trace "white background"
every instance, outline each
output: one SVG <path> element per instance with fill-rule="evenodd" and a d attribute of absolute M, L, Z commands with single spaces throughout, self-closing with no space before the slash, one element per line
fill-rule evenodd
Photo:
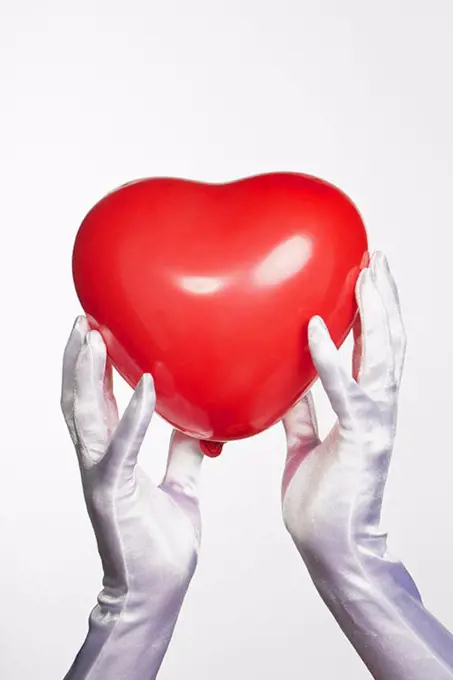
<path fill-rule="evenodd" d="M 453 630 L 453 494 L 451 322 L 452 130 L 453 110 L 451 88 L 453 6 L 450 0 L 317 0 L 106 1 L 2 0 L 0 17 L 1 123 L 0 273 L 1 305 L 0 591 L 0 675 L 3 680 L 61 680 L 85 636 L 87 619 L 101 585 L 100 565 L 83 501 L 76 460 L 59 408 L 61 355 L 75 316 L 80 312 L 71 277 L 71 252 L 77 228 L 88 209 L 108 191 L 125 182 L 142 176 L 173 175 L 222 182 L 263 171 L 288 170 L 312 173 L 337 184 L 353 198 L 365 218 L 372 248 L 386 251 L 400 289 L 409 342 L 397 442 L 384 510 L 391 548 L 409 567 L 431 611 Z M 356 680 L 370 677 L 313 588 L 304 567 L 281 523 L 279 485 L 285 441 L 279 426 L 261 436 L 227 447 L 220 459 L 205 461 L 203 489 L 204 531 L 201 561 L 160 675 L 161 680 L 346 678 Z M 163 472 L 170 427 L 155 419 L 141 463 L 156 478 Z M 323 431 L 333 418 L 316 386 Z M 118 380 L 118 399 L 123 407 L 131 391 Z"/>

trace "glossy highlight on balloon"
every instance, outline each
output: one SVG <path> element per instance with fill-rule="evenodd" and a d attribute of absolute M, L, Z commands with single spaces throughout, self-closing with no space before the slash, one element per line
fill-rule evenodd
<path fill-rule="evenodd" d="M 133 388 L 143 373 L 151 373 L 155 381 L 158 413 L 177 429 L 207 442 L 224 442 L 256 434 L 278 422 L 317 378 L 308 350 L 307 327 L 311 316 L 322 315 L 338 347 L 345 339 L 357 313 L 353 290 L 360 270 L 368 264 L 367 237 L 361 216 L 349 198 L 335 186 L 314 177 L 295 173 L 271 173 L 220 185 L 173 178 L 148 178 L 127 184 L 106 195 L 86 216 L 78 232 L 73 253 L 73 274 L 77 293 L 91 326 L 101 332 L 114 366 Z"/>

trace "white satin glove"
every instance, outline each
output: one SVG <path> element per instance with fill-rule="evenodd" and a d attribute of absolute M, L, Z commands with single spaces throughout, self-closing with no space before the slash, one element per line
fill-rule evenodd
<path fill-rule="evenodd" d="M 299 403 L 284 420 L 288 446 L 288 452 L 283 481 L 283 513 L 285 524 L 295 543 L 322 598 L 376 680 L 451 680 L 453 676 L 453 637 L 424 607 L 414 582 L 402 564 L 387 552 L 386 535 L 379 529 L 382 501 L 396 430 L 398 394 L 403 367 L 406 342 L 396 287 L 384 256 L 376 253 L 372 258 L 370 267 L 361 273 L 355 290 L 361 318 L 355 328 L 355 344 L 352 375 L 343 370 L 338 352 L 322 320 L 316 317 L 309 324 L 309 346 L 319 377 L 338 419 L 331 432 L 323 442 L 319 440 L 313 403 L 310 396 Z"/>
<path fill-rule="evenodd" d="M 62 396 L 62 408 L 77 454 L 86 504 L 95 534 L 104 571 L 103 589 L 90 616 L 87 637 L 65 680 L 150 680 L 156 677 L 173 632 L 182 603 L 196 566 L 200 541 L 201 525 L 197 494 L 197 481 L 203 456 L 198 442 L 179 433 L 173 435 L 165 479 L 159 487 L 155 486 L 137 465 L 137 457 L 154 410 L 155 394 L 151 375 L 143 375 L 123 416 L 119 422 L 112 387 L 112 377 L 104 343 L 98 331 L 88 331 L 87 319 L 80 317 L 75 324 L 64 353 Z"/>

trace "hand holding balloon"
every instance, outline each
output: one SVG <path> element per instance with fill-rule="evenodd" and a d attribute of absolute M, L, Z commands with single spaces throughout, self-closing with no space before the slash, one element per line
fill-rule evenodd
<path fill-rule="evenodd" d="M 384 549 L 385 538 L 379 532 L 381 504 L 396 430 L 398 392 L 402 374 L 406 341 L 395 286 L 384 257 L 376 253 L 370 268 L 361 272 L 356 288 L 360 315 L 356 323 L 352 376 L 342 367 L 338 352 L 321 318 L 312 318 L 309 328 L 310 350 L 323 387 L 338 418 L 336 425 L 323 442 L 318 439 L 316 417 L 311 394 L 302 400 L 284 419 L 288 442 L 288 456 L 283 483 L 283 505 L 285 522 L 298 547 L 309 559 L 322 560 L 325 551 L 330 555 L 335 552 L 338 559 L 348 554 L 351 545 L 367 550 L 371 543 Z"/>
<path fill-rule="evenodd" d="M 355 329 L 354 377 L 343 370 L 337 350 L 321 320 L 315 318 L 310 322 L 309 336 L 310 350 L 324 389 L 339 420 L 324 441 L 319 440 L 312 398 L 308 396 L 286 416 L 284 422 L 288 443 L 288 454 L 283 480 L 283 514 L 285 523 L 324 601 L 376 680 L 453 680 L 453 637 L 424 607 L 414 582 L 403 565 L 388 553 L 385 535 L 379 527 L 383 495 L 396 431 L 398 393 L 402 374 L 406 341 L 396 287 L 384 256 L 378 254 L 372 257 L 371 267 L 360 274 L 356 289 L 361 318 Z"/>
<path fill-rule="evenodd" d="M 165 479 L 160 486 L 154 485 L 137 464 L 137 457 L 154 410 L 155 400 L 153 381 L 149 374 L 142 377 L 122 418 L 118 420 L 117 409 L 112 390 L 111 367 L 106 358 L 106 349 L 99 332 L 89 332 L 86 319 L 82 317 L 77 320 L 65 350 L 63 374 L 62 409 L 77 454 L 86 504 L 95 534 L 104 571 L 104 588 L 91 615 L 88 636 L 67 676 L 67 680 L 103 680 L 126 677 L 130 680 L 154 680 L 168 645 L 186 592 L 197 564 L 201 527 L 197 495 L 197 484 L 202 458 L 198 442 L 180 433 L 173 434 Z"/>

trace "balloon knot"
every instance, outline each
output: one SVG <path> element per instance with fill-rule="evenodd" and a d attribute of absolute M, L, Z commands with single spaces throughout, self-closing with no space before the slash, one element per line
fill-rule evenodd
<path fill-rule="evenodd" d="M 200 443 L 200 447 L 204 455 L 213 458 L 218 457 L 221 453 L 224 445 L 222 442 L 218 442 L 202 440 Z"/>

